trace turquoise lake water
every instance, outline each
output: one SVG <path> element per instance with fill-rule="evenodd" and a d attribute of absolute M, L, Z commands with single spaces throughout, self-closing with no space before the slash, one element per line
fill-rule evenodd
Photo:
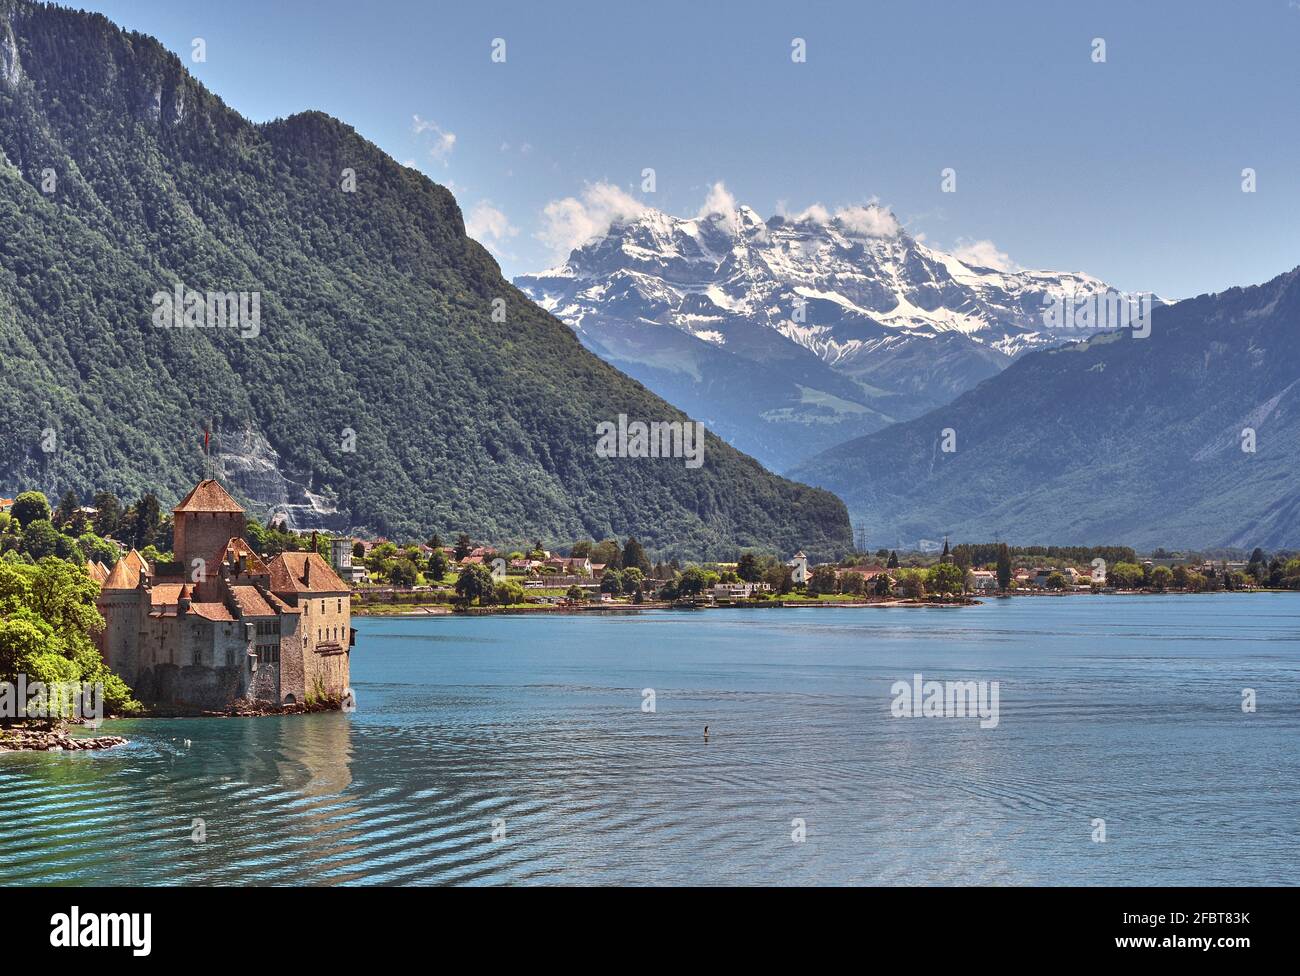
<path fill-rule="evenodd" d="M 731 610 L 527 618 L 361 618 L 352 663 L 357 712 L 280 718 L 119 721 L 104 726 L 131 744 L 99 753 L 0 754 L 0 883 L 9 884 L 1168 884 L 1295 884 L 1300 863 L 1300 595 L 1220 594 L 1199 596 L 1022 598 L 953 609 Z M 985 730 L 975 718 L 892 717 L 891 686 L 920 672 L 926 680 L 999 682 L 999 725 Z M 1254 714 L 1241 710 L 1246 687 L 1258 696 Z M 1094 842 L 1096 819 L 1105 819 L 1106 841 Z M 642 710 L 646 689 L 654 689 L 654 712 Z"/>

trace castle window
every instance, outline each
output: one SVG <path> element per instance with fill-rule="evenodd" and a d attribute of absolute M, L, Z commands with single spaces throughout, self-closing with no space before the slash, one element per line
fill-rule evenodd
<path fill-rule="evenodd" d="M 337 608 L 337 612 L 342 612 L 342 602 L 340 598 L 337 602 L 338 604 Z"/>
<path fill-rule="evenodd" d="M 193 660 L 192 662 L 194 666 L 200 666 L 202 663 L 201 649 L 196 648 L 193 652 Z"/>
<path fill-rule="evenodd" d="M 321 604 L 321 612 L 322 614 L 326 613 L 326 601 L 322 599 Z"/>

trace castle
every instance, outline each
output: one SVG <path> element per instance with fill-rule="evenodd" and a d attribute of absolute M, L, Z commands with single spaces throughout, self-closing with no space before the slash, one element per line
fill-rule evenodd
<path fill-rule="evenodd" d="M 269 704 L 287 704 L 343 698 L 349 687 L 349 661 L 355 633 L 350 628 L 350 589 L 318 553 L 286 552 L 265 563 L 244 538 L 245 512 L 216 480 L 202 480 L 174 509 L 174 562 L 151 565 L 132 549 L 103 578 L 97 605 L 106 622 L 98 644 L 107 664 L 129 684 L 142 703 L 180 710 L 219 710 L 241 700 Z"/>

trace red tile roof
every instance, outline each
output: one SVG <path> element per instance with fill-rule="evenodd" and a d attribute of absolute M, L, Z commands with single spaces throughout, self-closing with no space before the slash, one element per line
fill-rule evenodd
<path fill-rule="evenodd" d="M 232 622 L 236 619 L 222 603 L 192 603 L 189 610 L 198 616 L 211 621 Z"/>
<path fill-rule="evenodd" d="M 238 608 L 240 617 L 264 617 L 275 616 L 276 612 L 255 586 L 244 584 L 236 584 L 229 587 L 232 598 Z"/>
<path fill-rule="evenodd" d="M 350 593 L 349 587 L 341 581 L 326 561 L 318 553 L 286 552 L 275 557 L 270 563 L 271 589 L 278 593 Z"/>
<path fill-rule="evenodd" d="M 205 479 L 189 492 L 185 497 L 172 511 L 177 512 L 216 512 L 243 513 L 244 511 L 217 481 L 210 479 Z"/>
<path fill-rule="evenodd" d="M 104 590 L 133 590 L 138 586 L 140 579 L 140 571 L 132 565 L 130 560 L 124 557 L 117 562 L 101 587 Z"/>
<path fill-rule="evenodd" d="M 233 557 L 237 560 L 246 556 L 248 562 L 244 572 L 250 575 L 267 575 L 269 570 L 266 564 L 245 539 L 234 537 L 227 541 L 225 545 L 215 556 L 209 566 L 218 567 L 227 562 Z"/>

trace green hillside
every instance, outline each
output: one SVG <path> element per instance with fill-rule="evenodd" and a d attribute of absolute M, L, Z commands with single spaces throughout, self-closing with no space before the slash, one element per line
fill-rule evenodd
<path fill-rule="evenodd" d="M 466 530 L 484 539 L 562 541 L 634 534 L 659 553 L 717 557 L 747 546 L 830 555 L 850 545 L 845 506 L 831 494 L 775 477 L 710 434 L 702 468 L 688 469 L 681 459 L 603 459 L 595 456 L 596 425 L 622 414 L 645 421 L 684 419 L 679 412 L 582 348 L 570 331 L 505 282 L 489 253 L 468 238 L 452 193 L 391 159 L 348 126 L 316 111 L 258 126 L 242 118 L 191 78 L 180 61 L 150 37 L 121 31 L 102 16 L 0 0 L 0 495 L 32 487 L 53 495 L 104 488 L 131 497 L 152 489 L 168 504 L 202 476 L 201 425 L 212 416 L 235 490 L 255 509 L 274 503 L 286 484 L 338 508 L 334 523 L 397 535 Z M 258 292 L 261 329 L 247 338 L 236 329 L 161 329 L 151 322 L 154 295 L 179 283 L 198 291 Z M 343 191 L 345 169 L 355 172 L 355 192 Z M 506 321 L 492 319 L 497 298 Z"/>

